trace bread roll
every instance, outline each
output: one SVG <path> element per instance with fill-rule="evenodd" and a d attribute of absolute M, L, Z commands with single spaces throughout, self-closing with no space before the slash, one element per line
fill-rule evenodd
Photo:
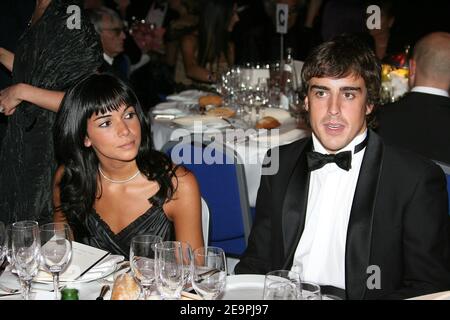
<path fill-rule="evenodd" d="M 140 293 L 140 289 L 138 285 L 132 276 L 128 273 L 123 273 L 117 277 L 114 283 L 111 295 L 111 300 L 137 300 Z"/>
<path fill-rule="evenodd" d="M 204 95 L 206 96 L 201 96 L 199 99 L 199 103 L 200 107 L 204 107 L 208 105 L 221 106 L 223 101 L 221 97 L 217 95 Z"/>
<path fill-rule="evenodd" d="M 233 110 L 227 107 L 219 107 L 217 108 L 213 108 L 207 111 L 207 114 L 213 116 L 227 118 L 232 117 L 234 116 L 236 112 Z"/>
<path fill-rule="evenodd" d="M 276 128 L 280 126 L 280 122 L 275 118 L 270 116 L 265 116 L 256 123 L 256 129 L 272 129 Z"/>

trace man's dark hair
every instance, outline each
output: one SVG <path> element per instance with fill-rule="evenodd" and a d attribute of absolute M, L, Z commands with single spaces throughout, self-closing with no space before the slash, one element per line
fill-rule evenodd
<path fill-rule="evenodd" d="M 363 41 L 359 37 L 351 35 L 340 35 L 329 41 L 323 43 L 315 48 L 306 59 L 301 73 L 302 81 L 302 86 L 301 90 L 302 98 L 306 98 L 309 88 L 309 82 L 311 78 L 316 77 L 321 78 L 325 77 L 338 78 L 342 78 L 352 75 L 357 77 L 360 76 L 364 79 L 367 90 L 367 104 L 373 104 L 375 108 L 379 101 L 380 90 L 381 86 L 381 65 L 372 49 Z M 367 120 L 368 125 L 372 125 L 374 121 L 373 117 L 374 111 L 372 111 Z M 309 124 L 309 116 L 307 112 L 303 112 L 303 117 Z"/>

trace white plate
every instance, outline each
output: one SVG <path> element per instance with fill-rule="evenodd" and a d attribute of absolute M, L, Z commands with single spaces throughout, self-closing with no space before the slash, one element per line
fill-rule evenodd
<path fill-rule="evenodd" d="M 167 100 L 170 101 L 179 101 L 185 103 L 198 103 L 198 98 L 206 94 L 205 92 L 198 90 L 187 90 L 185 91 L 167 96 Z"/>
<path fill-rule="evenodd" d="M 219 118 L 212 116 L 187 116 L 185 117 L 181 117 L 173 120 L 172 122 L 177 125 L 183 128 L 190 130 L 195 130 L 193 131 L 201 130 L 205 131 L 209 129 L 221 129 L 231 126 L 227 122 Z"/>
<path fill-rule="evenodd" d="M 226 280 L 226 286 L 221 300 L 261 300 L 263 297 L 264 283 L 265 275 L 247 275 L 236 275 L 228 276 Z"/>

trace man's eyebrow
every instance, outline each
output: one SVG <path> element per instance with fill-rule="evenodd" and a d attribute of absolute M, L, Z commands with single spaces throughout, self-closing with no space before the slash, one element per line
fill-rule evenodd
<path fill-rule="evenodd" d="M 325 86 L 316 85 L 312 85 L 311 84 L 310 89 L 325 90 L 329 90 L 327 91 L 331 90 L 329 88 Z"/>
<path fill-rule="evenodd" d="M 346 87 L 342 87 L 341 86 L 340 91 L 361 91 L 361 87 L 357 87 L 347 86 Z"/>

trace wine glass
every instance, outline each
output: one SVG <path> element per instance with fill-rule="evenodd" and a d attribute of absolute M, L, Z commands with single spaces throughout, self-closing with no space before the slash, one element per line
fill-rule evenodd
<path fill-rule="evenodd" d="M 30 296 L 31 282 L 33 278 L 38 272 L 41 258 L 40 253 L 40 244 L 39 227 L 37 221 L 22 221 L 13 223 L 11 231 L 12 245 L 12 258 L 19 277 L 22 284 L 22 295 L 25 300 L 29 300 Z"/>
<path fill-rule="evenodd" d="M 66 269 L 70 262 L 72 255 L 72 234 L 69 225 L 65 223 L 48 223 L 40 227 L 41 249 L 42 263 L 45 269 L 52 274 L 55 297 L 55 300 L 58 300 L 59 284 L 59 275 Z"/>
<path fill-rule="evenodd" d="M 263 296 L 264 300 L 298 300 L 301 295 L 301 284 L 300 277 L 299 273 L 289 270 L 275 270 L 266 274 L 265 277 Z"/>
<path fill-rule="evenodd" d="M 301 283 L 301 292 L 300 299 L 303 300 L 322 300 L 321 289 L 319 285 L 315 283 L 303 281 Z"/>
<path fill-rule="evenodd" d="M 226 282 L 227 268 L 224 250 L 217 247 L 201 247 L 193 251 L 193 256 L 194 260 L 194 264 L 192 284 L 196 293 L 206 300 L 215 300 L 223 292 Z"/>
<path fill-rule="evenodd" d="M 4 223 L 0 221 L 0 264 L 4 263 L 3 262 L 3 258 L 5 257 L 7 251 L 6 246 L 6 229 Z"/>
<path fill-rule="evenodd" d="M 156 274 L 155 278 L 157 287 L 162 299 L 180 299 L 182 290 L 185 282 L 185 270 L 183 262 L 184 259 L 183 254 L 183 249 L 181 243 L 177 241 L 167 241 L 155 244 L 155 253 L 156 259 L 155 270 Z"/>
<path fill-rule="evenodd" d="M 162 238 L 154 235 L 139 235 L 132 238 L 130 249 L 130 263 L 133 274 L 134 277 L 139 284 L 141 289 L 141 297 L 145 300 L 149 300 L 155 280 L 155 244 L 162 242 Z"/>

